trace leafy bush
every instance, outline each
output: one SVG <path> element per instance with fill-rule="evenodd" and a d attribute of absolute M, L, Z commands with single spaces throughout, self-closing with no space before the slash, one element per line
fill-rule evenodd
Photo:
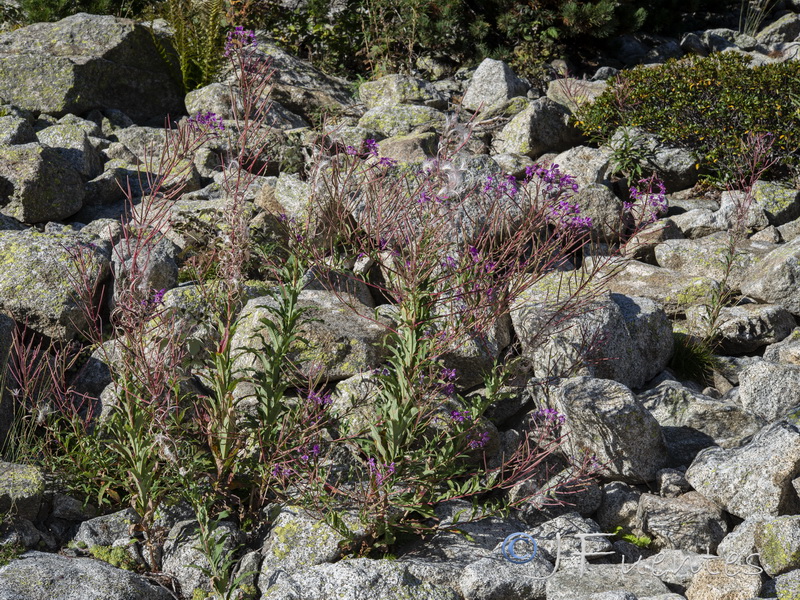
<path fill-rule="evenodd" d="M 120 2 L 116 0 L 20 0 L 20 6 L 27 22 L 31 23 L 56 21 L 80 12 L 85 12 L 91 14 L 106 14 L 124 17 L 132 17 L 140 14 L 148 7 L 153 4 L 152 0 L 124 0 Z"/>
<path fill-rule="evenodd" d="M 773 136 L 772 156 L 781 158 L 772 169 L 775 174 L 799 164 L 800 129 L 795 126 L 800 113 L 800 64 L 795 61 L 750 67 L 746 58 L 730 52 L 705 57 L 692 57 L 671 61 L 655 67 L 639 67 L 623 72 L 609 88 L 591 105 L 584 106 L 577 114 L 577 124 L 596 141 L 604 142 L 621 126 L 636 126 L 659 136 L 663 141 L 690 148 L 697 153 L 700 168 L 706 169 L 724 182 L 735 176 L 729 165 L 741 162 L 742 156 L 748 152 L 742 141 L 748 133 L 764 133 Z"/>
<path fill-rule="evenodd" d="M 162 14 L 174 31 L 173 44 L 178 56 L 178 66 L 183 87 L 186 92 L 194 90 L 211 83 L 222 63 L 222 50 L 225 43 L 225 29 L 223 0 L 167 0 L 160 9 Z M 170 63 L 170 56 L 162 50 L 162 56 Z"/>

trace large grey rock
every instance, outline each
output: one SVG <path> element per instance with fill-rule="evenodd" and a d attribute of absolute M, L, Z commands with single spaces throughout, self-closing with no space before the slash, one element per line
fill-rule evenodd
<path fill-rule="evenodd" d="M 593 148 L 586 146 L 577 146 L 559 154 L 552 160 L 552 164 L 559 166 L 561 172 L 569 174 L 575 178 L 575 182 L 582 188 L 591 184 L 606 184 L 610 183 L 612 153 L 608 148 Z"/>
<path fill-rule="evenodd" d="M 800 365 L 800 328 L 795 328 L 790 335 L 780 342 L 769 345 L 764 351 L 763 356 L 764 360 L 789 364 Z"/>
<path fill-rule="evenodd" d="M 787 187 L 776 182 L 758 181 L 752 187 L 752 201 L 764 211 L 769 220 L 770 224 L 778 226 L 786 224 L 800 217 L 800 190 Z"/>
<path fill-rule="evenodd" d="M 381 319 L 377 322 L 355 313 L 372 316 L 372 311 L 353 298 L 332 292 L 307 290 L 300 293 L 299 306 L 307 309 L 308 320 L 300 326 L 300 335 L 308 340 L 308 345 L 298 342 L 290 351 L 289 357 L 305 375 L 315 371 L 325 380 L 333 381 L 344 379 L 378 366 L 384 351 L 380 345 L 387 331 L 388 321 Z M 232 349 L 235 354 L 246 347 L 258 352 L 263 346 L 257 334 L 269 335 L 265 327 L 259 323 L 261 319 L 275 320 L 275 316 L 266 307 L 276 307 L 276 301 L 270 297 L 263 297 L 249 301 L 240 316 L 238 329 L 232 340 Z M 257 362 L 250 353 L 237 360 L 237 367 L 257 367 Z"/>
<path fill-rule="evenodd" d="M 426 106 L 406 104 L 395 106 L 377 106 L 367 111 L 358 122 L 358 126 L 370 131 L 375 131 L 385 138 L 399 135 L 406 135 L 416 130 L 439 129 L 445 120 L 445 115 L 440 111 Z"/>
<path fill-rule="evenodd" d="M 6 215 L 27 223 L 36 223 L 62 220 L 78 212 L 83 205 L 84 191 L 82 178 L 69 161 L 56 149 L 36 143 L 13 146 L 0 147 L 0 210 Z"/>
<path fill-rule="evenodd" d="M 9 145 L 24 144 L 36 141 L 36 135 L 31 125 L 27 119 L 14 115 L 0 116 L 0 145 Z"/>
<path fill-rule="evenodd" d="M 73 540 L 76 544 L 84 545 L 88 548 L 95 546 L 111 546 L 131 540 L 134 527 L 142 520 L 132 509 L 128 508 L 111 514 L 101 516 L 82 522 Z"/>
<path fill-rule="evenodd" d="M 241 120 L 245 119 L 243 96 L 238 86 L 232 86 L 220 83 L 213 83 L 188 93 L 185 98 L 186 110 L 191 115 L 202 113 L 211 112 L 226 121 L 233 120 L 237 117 Z M 257 103 L 252 107 L 253 111 L 249 118 L 264 119 L 259 123 L 265 126 L 285 130 L 309 126 L 306 120 L 290 111 L 274 100 L 267 103 L 268 110 L 263 114 L 258 114 L 263 105 Z M 232 103 L 236 103 L 236 112 Z"/>
<path fill-rule="evenodd" d="M 558 78 L 549 82 L 546 92 L 547 97 L 556 102 L 564 106 L 573 113 L 579 108 L 585 104 L 594 102 L 598 97 L 604 93 L 608 86 L 607 81 L 590 81 L 590 80 L 565 77 L 563 78 Z"/>
<path fill-rule="evenodd" d="M 691 239 L 697 239 L 726 230 L 728 226 L 719 219 L 718 212 L 707 208 L 693 208 L 683 213 L 671 216 L 670 218 L 682 233 L 684 237 Z"/>
<path fill-rule="evenodd" d="M 262 549 L 263 560 L 260 571 L 259 586 L 265 593 L 280 578 L 281 574 L 292 574 L 311 566 L 333 562 L 341 557 L 340 543 L 346 540 L 342 535 L 320 520 L 306 513 L 301 507 L 287 506 L 281 510 L 264 542 Z M 357 529 L 357 523 L 351 520 L 349 526 L 353 529 Z"/>
<path fill-rule="evenodd" d="M 736 600 L 747 600 L 757 596 L 762 588 L 760 575 L 754 567 L 738 564 L 729 566 L 723 559 L 713 559 L 703 563 L 700 572 L 695 575 L 685 593 L 687 600 L 713 600 L 717 599 Z"/>
<path fill-rule="evenodd" d="M 740 372 L 739 401 L 745 410 L 769 422 L 773 421 L 786 415 L 800 404 L 800 365 L 792 365 L 762 361 L 747 367 Z"/>
<path fill-rule="evenodd" d="M 202 569 L 209 570 L 211 566 L 202 546 L 197 522 L 192 519 L 175 524 L 169 532 L 163 546 L 162 572 L 172 577 L 178 582 L 183 596 L 190 598 L 197 596 L 195 590 L 199 590 L 208 594 L 212 591 L 209 577 L 204 574 Z M 221 521 L 213 532 L 214 544 L 225 552 L 232 554 L 236 549 L 238 538 L 238 531 L 232 523 L 225 521 Z"/>
<path fill-rule="evenodd" d="M 642 492 L 631 485 L 617 481 L 602 485 L 602 500 L 594 518 L 604 531 L 614 531 L 618 526 L 629 532 L 635 527 L 639 502 Z"/>
<path fill-rule="evenodd" d="M 548 152 L 560 152 L 572 147 L 580 140 L 580 133 L 569 122 L 569 110 L 547 98 L 540 98 L 530 103 L 528 107 L 513 118 L 494 139 L 493 150 L 497 154 L 508 153 L 525 155 L 535 159 Z"/>
<path fill-rule="evenodd" d="M 577 193 L 570 200 L 579 206 L 581 216 L 590 218 L 592 223 L 590 232 L 593 239 L 607 243 L 616 242 L 624 228 L 621 217 L 623 209 L 623 203 L 606 185 L 595 183 L 582 186 Z"/>
<path fill-rule="evenodd" d="M 719 286 L 715 281 L 705 276 L 688 276 L 680 272 L 635 260 L 611 261 L 604 273 L 613 272 L 615 276 L 607 278 L 609 291 L 633 297 L 638 296 L 652 299 L 662 306 L 668 315 L 673 316 L 684 312 L 686 308 L 707 298 L 713 289 Z"/>
<path fill-rule="evenodd" d="M 789 335 L 795 325 L 794 317 L 782 306 L 751 303 L 721 308 L 714 324 L 720 351 L 726 354 L 740 354 L 754 352 L 759 348 L 782 340 Z M 698 305 L 689 308 L 686 313 L 688 332 L 702 339 L 709 331 L 709 315 L 707 307 Z"/>
<path fill-rule="evenodd" d="M 694 277 L 701 276 L 709 277 L 721 282 L 725 279 L 726 267 L 729 253 L 729 235 L 723 231 L 696 240 L 686 239 L 667 240 L 655 248 L 655 256 L 659 266 L 680 271 Z M 733 289 L 739 287 L 748 269 L 766 260 L 777 249 L 774 244 L 744 240 L 735 245 L 735 255 L 726 284 Z M 776 304 L 783 304 L 780 302 L 770 302 Z"/>
<path fill-rule="evenodd" d="M 153 36 L 168 53 L 172 52 L 170 42 L 159 33 L 152 33 L 145 25 L 126 19 L 80 13 L 54 23 L 40 23 L 0 35 L 0 97 L 22 108 L 59 116 L 69 113 L 82 114 L 94 109 L 120 109 L 137 122 L 183 112 L 183 99 L 180 87 L 173 75 L 172 68 L 161 57 Z"/>
<path fill-rule="evenodd" d="M 77 124 L 71 123 L 59 123 L 40 130 L 36 135 L 40 143 L 55 149 L 66 159 L 70 166 L 84 177 L 88 179 L 94 178 L 102 172 L 102 158 L 99 151 L 93 147 L 85 130 Z"/>
<path fill-rule="evenodd" d="M 743 276 L 740 287 L 743 293 L 759 301 L 772 304 L 779 304 L 796 316 L 800 316 L 800 286 L 796 285 L 800 277 L 800 237 L 779 246 L 766 255 L 757 263 L 752 265 Z"/>
<path fill-rule="evenodd" d="M 667 146 L 661 142 L 657 136 L 635 127 L 624 127 L 617 130 L 608 142 L 608 146 L 613 150 L 620 151 L 629 147 L 628 152 L 637 152 L 641 157 L 641 161 L 644 173 L 655 172 L 662 181 L 668 190 L 680 190 L 692 187 L 697 182 L 698 174 L 696 167 L 697 161 L 692 152 L 686 149 Z"/>
<path fill-rule="evenodd" d="M 267 588 L 260 580 L 259 585 L 262 592 L 262 600 L 328 600 L 333 597 L 342 600 L 369 600 L 375 598 L 395 598 L 407 600 L 459 600 L 460 596 L 451 586 L 430 584 L 419 580 L 410 573 L 408 565 L 398 561 L 376 560 L 363 558 L 343 560 L 334 564 L 324 564 L 310 567 L 291 574 L 279 572 L 271 586 Z"/>
<path fill-rule="evenodd" d="M 31 465 L 24 465 L 5 462 L 0 462 L 0 514 L 7 514 L 14 518 L 26 519 L 31 521 L 36 520 L 39 511 L 45 484 L 44 475 L 40 469 Z"/>
<path fill-rule="evenodd" d="M 748 517 L 734 528 L 717 547 L 717 554 L 730 562 L 743 562 L 746 558 L 748 563 L 758 566 L 760 562 L 757 555 L 758 553 L 755 543 L 755 533 L 761 523 L 771 521 L 773 517 L 762 515 Z"/>
<path fill-rule="evenodd" d="M 788 13 L 766 26 L 756 34 L 756 39 L 759 43 L 767 45 L 793 41 L 800 37 L 800 15 L 793 13 Z"/>
<path fill-rule="evenodd" d="M 650 389 L 640 393 L 637 397 L 642 404 L 656 419 L 661 426 L 671 460 L 676 465 L 689 465 L 700 450 L 716 444 L 726 449 L 738 446 L 748 437 L 758 432 L 766 422 L 742 408 L 739 404 L 709 397 L 693 391 L 677 382 L 667 380 Z"/>
<path fill-rule="evenodd" d="M 375 80 L 362 83 L 359 87 L 359 98 L 369 109 L 379 106 L 394 106 L 402 104 L 419 104 L 438 109 L 447 109 L 447 100 L 444 94 L 438 90 L 430 83 L 415 77 L 399 74 L 391 74 Z"/>
<path fill-rule="evenodd" d="M 591 519 L 581 517 L 578 513 L 573 511 L 552 519 L 525 531 L 537 541 L 537 551 L 550 563 L 558 563 L 563 567 L 569 568 L 580 565 L 583 560 L 582 554 L 593 554 L 611 551 L 612 546 L 608 536 L 594 534 L 601 534 L 600 528 L 596 522 Z"/>
<path fill-rule="evenodd" d="M 9 594 L 8 598 L 15 600 L 108 600 L 169 600 L 175 599 L 171 592 L 140 575 L 113 567 L 102 561 L 85 558 L 69 558 L 59 555 L 30 551 L 0 569 L 0 599 L 3 593 Z"/>
<path fill-rule="evenodd" d="M 463 569 L 457 582 L 464 600 L 524 600 L 545 598 L 546 578 L 553 572 L 553 565 L 539 553 L 529 562 L 522 564 L 515 564 L 505 559 L 498 550 L 490 557 L 482 558 L 471 563 Z"/>
<path fill-rule="evenodd" d="M 575 570 L 568 570 L 558 571 L 552 578 L 547 580 L 547 600 L 588 600 L 592 594 L 622 590 L 634 594 L 638 598 L 646 598 L 669 593 L 669 588 L 659 579 L 652 575 L 633 572 L 626 573 L 617 565 L 590 565 L 582 572 Z"/>
<path fill-rule="evenodd" d="M 355 102 L 352 96 L 350 84 L 346 80 L 322 73 L 307 62 L 290 55 L 265 37 L 259 36 L 256 56 L 269 60 L 274 70 L 270 83 L 272 89 L 271 96 L 289 110 L 301 116 L 308 122 L 314 122 L 316 116 L 323 112 L 346 112 L 352 108 Z M 226 83 L 233 83 L 230 73 L 226 79 Z"/>
<path fill-rule="evenodd" d="M 636 399 L 632 392 L 622 384 L 613 381 L 583 377 L 577 377 L 565 380 L 553 388 L 550 397 L 553 407 L 566 417 L 566 425 L 570 431 L 566 444 L 571 456 L 580 456 L 584 451 L 594 455 L 599 463 L 605 466 L 603 473 L 607 477 L 633 483 L 641 483 L 654 480 L 657 472 L 667 464 L 667 451 L 660 427 L 655 419 Z"/>
<path fill-rule="evenodd" d="M 617 381 L 631 388 L 640 387 L 664 368 L 671 357 L 673 346 L 672 327 L 663 309 L 651 299 L 604 293 L 586 301 L 572 301 L 571 307 L 566 307 L 570 286 L 575 285 L 575 276 L 568 272 L 547 275 L 519 297 L 511 309 L 512 321 L 522 347 L 523 354 L 533 360 L 534 374 L 539 377 L 566 376 L 575 372 Z"/>
<path fill-rule="evenodd" d="M 83 237 L 79 235 L 44 234 L 31 230 L 21 231 L 0 231 L 0 307 L 20 322 L 24 322 L 33 329 L 55 339 L 68 340 L 74 339 L 87 324 L 85 314 L 75 299 L 73 283 L 79 280 L 77 269 L 70 251 L 82 253 L 86 266 L 88 279 L 102 284 L 110 272 L 108 256 L 92 240 L 100 242 L 92 236 Z"/>
<path fill-rule="evenodd" d="M 162 294 L 177 285 L 178 277 L 178 266 L 176 260 L 178 249 L 172 242 L 165 238 L 157 239 L 150 245 L 143 244 L 137 247 L 130 244 L 122 243 L 116 246 L 112 254 L 112 267 L 114 275 L 114 303 L 118 300 L 123 291 L 131 291 L 132 286 L 146 300 L 151 300 L 153 294 Z"/>
<path fill-rule="evenodd" d="M 525 82 L 515 75 L 508 65 L 502 61 L 486 58 L 481 63 L 476 70 L 462 101 L 462 107 L 468 110 L 474 110 L 490 108 L 514 97 L 525 95 L 529 87 Z"/>
<path fill-rule="evenodd" d="M 659 548 L 681 549 L 693 552 L 713 552 L 726 535 L 728 527 L 723 511 L 712 502 L 696 492 L 689 492 L 677 498 L 665 498 L 651 494 L 644 494 L 640 499 L 637 516 L 642 530 L 653 538 Z"/>
<path fill-rule="evenodd" d="M 800 568 L 800 516 L 794 515 L 792 516 L 782 516 L 761 520 L 755 524 L 754 541 L 760 564 L 768 575 L 773 577 L 783 573 Z"/>
<path fill-rule="evenodd" d="M 750 442 L 739 448 L 727 449 L 712 446 L 700 452 L 686 473 L 686 478 L 696 490 L 732 514 L 744 518 L 755 515 L 777 516 L 798 510 L 797 495 L 791 483 L 800 473 L 800 431 L 797 426 L 786 421 L 779 421 L 760 430 Z"/>

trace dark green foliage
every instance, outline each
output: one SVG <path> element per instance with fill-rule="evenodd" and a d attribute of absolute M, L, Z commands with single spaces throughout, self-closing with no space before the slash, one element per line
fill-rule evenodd
<path fill-rule="evenodd" d="M 309 60 L 322 70 L 334 73 L 344 73 L 359 69 L 363 62 L 363 53 L 358 50 L 362 47 L 361 16 L 363 0 L 347 0 L 335 3 L 331 0 L 310 0 L 306 2 L 297 2 L 297 8 L 288 8 L 277 0 L 257 0 L 244 7 L 236 24 L 255 29 L 266 29 L 279 45 L 292 54 Z"/>
<path fill-rule="evenodd" d="M 774 139 L 772 153 L 780 159 L 772 174 L 779 174 L 798 164 L 800 133 L 797 123 L 800 116 L 800 63 L 793 61 L 750 68 L 745 58 L 732 53 L 721 53 L 706 58 L 691 57 L 650 68 L 639 67 L 623 72 L 613 85 L 594 103 L 578 113 L 578 125 L 597 142 L 606 141 L 619 126 L 637 126 L 657 135 L 666 142 L 693 149 L 697 153 L 700 168 L 706 169 L 723 182 L 732 178 L 731 165 L 741 164 L 740 156 L 748 150 L 741 145 L 747 133 L 769 133 Z"/>
<path fill-rule="evenodd" d="M 173 44 L 177 54 L 182 84 L 186 92 L 200 88 L 212 82 L 222 62 L 226 28 L 223 18 L 223 0 L 167 0 L 161 7 L 161 12 L 174 31 Z"/>
<path fill-rule="evenodd" d="M 680 377 L 705 384 L 710 382 L 714 370 L 717 366 L 717 359 L 708 345 L 691 336 L 680 333 L 674 333 L 674 353 L 668 366 Z"/>
<path fill-rule="evenodd" d="M 125 17 L 133 17 L 142 13 L 146 8 L 152 4 L 152 0 L 87 0 L 21 0 L 20 3 L 26 22 L 31 23 L 56 21 L 71 15 L 82 12 L 93 14 L 101 14 Z"/>

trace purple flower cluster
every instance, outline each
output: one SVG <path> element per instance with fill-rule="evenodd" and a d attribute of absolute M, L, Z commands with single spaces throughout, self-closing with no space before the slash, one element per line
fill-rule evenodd
<path fill-rule="evenodd" d="M 588 229 L 592 227 L 592 221 L 591 217 L 580 216 L 581 211 L 578 204 L 569 202 L 567 199 L 562 199 L 552 203 L 548 208 L 548 217 L 550 221 L 558 226 L 569 229 Z"/>
<path fill-rule="evenodd" d="M 631 186 L 629 190 L 630 201 L 623 204 L 625 212 L 630 213 L 635 211 L 639 215 L 638 219 L 643 226 L 654 222 L 662 215 L 666 213 L 668 209 L 668 201 L 666 197 L 666 189 L 664 183 L 654 176 L 649 178 L 639 180 L 635 186 Z"/>
<path fill-rule="evenodd" d="M 488 443 L 490 439 L 490 435 L 488 431 L 484 431 L 477 437 L 473 439 L 467 444 L 470 449 L 477 449 L 485 447 Z"/>
<path fill-rule="evenodd" d="M 443 368 L 439 375 L 440 380 L 442 381 L 441 390 L 444 394 L 451 395 L 455 393 L 455 381 L 457 374 L 455 368 L 451 369 Z"/>
<path fill-rule="evenodd" d="M 154 291 L 151 299 L 146 299 L 141 301 L 141 305 L 150 305 L 154 306 L 156 305 L 163 304 L 163 299 L 165 294 L 167 290 L 165 289 L 161 289 L 157 291 Z"/>
<path fill-rule="evenodd" d="M 487 177 L 483 190 L 486 193 L 493 193 L 496 197 L 507 196 L 512 198 L 516 196 L 518 192 L 518 187 L 516 178 L 512 175 L 508 174 L 492 175 Z"/>
<path fill-rule="evenodd" d="M 451 256 L 446 256 L 445 259 L 442 264 L 445 267 L 451 269 L 455 269 L 457 265 L 457 263 L 455 259 Z"/>
<path fill-rule="evenodd" d="M 346 154 L 353 156 L 368 156 L 379 157 L 379 150 L 377 142 L 373 139 L 369 138 L 362 141 L 360 148 L 357 148 L 351 145 L 346 146 L 345 150 Z"/>
<path fill-rule="evenodd" d="M 320 452 L 320 444 L 313 444 L 308 450 L 304 452 L 300 450 L 297 452 L 302 452 L 300 457 L 302 461 L 307 462 L 312 458 L 310 457 L 315 457 L 319 456 Z"/>
<path fill-rule="evenodd" d="M 368 458 L 367 464 L 370 474 L 374 477 L 375 481 L 378 486 L 382 485 L 391 475 L 395 474 L 395 463 L 393 462 L 389 464 L 384 464 L 382 468 L 379 468 L 374 458 Z"/>
<path fill-rule="evenodd" d="M 203 113 L 201 112 L 192 117 L 188 120 L 191 127 L 206 130 L 215 130 L 224 131 L 224 125 L 222 117 L 210 111 Z"/>
<path fill-rule="evenodd" d="M 235 51 L 249 46 L 254 48 L 258 44 L 255 37 L 255 33 L 251 30 L 246 30 L 241 26 L 236 26 L 233 30 L 228 32 L 224 51 L 224 56 L 228 57 Z"/>
<path fill-rule="evenodd" d="M 312 390 L 308 394 L 307 398 L 311 402 L 320 407 L 326 407 L 332 403 L 331 393 L 322 393 Z"/>
<path fill-rule="evenodd" d="M 287 477 L 292 476 L 294 472 L 291 468 L 281 465 L 274 465 L 272 472 L 273 476 L 278 477 Z"/>
<path fill-rule="evenodd" d="M 560 425 L 565 422 L 565 416 L 559 413 L 555 409 L 548 408 L 544 409 L 540 409 L 532 413 L 532 419 L 538 422 L 549 423 Z"/>
<path fill-rule="evenodd" d="M 561 173 L 558 164 L 554 163 L 547 168 L 542 166 L 537 163 L 532 166 L 526 167 L 526 173 L 525 182 L 531 181 L 535 176 L 541 183 L 545 184 L 544 193 L 549 196 L 562 194 L 566 192 L 576 193 L 579 188 L 574 177 L 568 174 Z"/>
<path fill-rule="evenodd" d="M 460 423 L 471 420 L 469 413 L 456 410 L 452 410 L 454 411 L 450 411 L 450 416 L 453 421 Z"/>

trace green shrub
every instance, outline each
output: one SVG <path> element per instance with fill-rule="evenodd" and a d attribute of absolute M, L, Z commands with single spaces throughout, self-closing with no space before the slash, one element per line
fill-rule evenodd
<path fill-rule="evenodd" d="M 746 150 L 741 141 L 750 133 L 770 133 L 774 138 L 772 153 L 780 158 L 772 173 L 777 175 L 798 164 L 800 132 L 796 125 L 800 112 L 800 63 L 793 61 L 754 67 L 749 66 L 746 58 L 730 52 L 705 57 L 692 57 L 671 61 L 655 67 L 638 67 L 624 72 L 594 104 L 582 107 L 577 116 L 577 124 L 595 141 L 604 142 L 621 126 L 636 126 L 659 136 L 663 141 L 692 149 L 698 155 L 699 166 L 726 183 L 734 176 L 729 166 L 739 162 Z"/>
<path fill-rule="evenodd" d="M 141 14 L 146 8 L 152 4 L 152 0 L 125 0 L 121 2 L 117 0 L 20 0 L 20 7 L 27 23 L 46 22 L 56 21 L 77 13 L 84 12 L 91 14 L 105 14 L 124 17 L 131 17 Z"/>
<path fill-rule="evenodd" d="M 166 0 L 159 11 L 174 31 L 173 44 L 178 57 L 178 66 L 183 87 L 186 92 L 200 88 L 212 82 L 222 63 L 222 51 L 225 44 L 226 25 L 224 19 L 224 0 Z M 170 62 L 171 57 L 164 49 L 160 48 L 162 55 L 166 61 Z"/>

